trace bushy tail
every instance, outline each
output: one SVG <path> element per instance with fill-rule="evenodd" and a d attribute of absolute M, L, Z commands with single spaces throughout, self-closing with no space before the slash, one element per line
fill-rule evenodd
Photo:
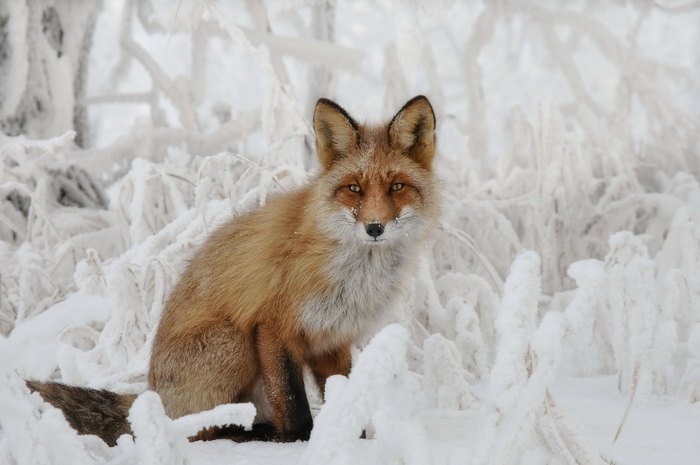
<path fill-rule="evenodd" d="M 123 434 L 132 434 L 127 418 L 129 409 L 136 397 L 135 395 L 121 395 L 108 391 L 72 386 L 51 382 L 26 381 L 27 385 L 31 391 L 39 393 L 44 400 L 63 411 L 63 413 L 69 424 L 81 434 L 92 434 L 98 436 L 111 446 L 116 445 L 117 438 Z"/>

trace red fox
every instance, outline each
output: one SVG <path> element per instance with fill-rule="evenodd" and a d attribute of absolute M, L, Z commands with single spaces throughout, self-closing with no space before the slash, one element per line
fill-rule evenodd
<path fill-rule="evenodd" d="M 421 244 L 435 227 L 439 216 L 439 202 L 432 166 L 435 150 L 435 115 L 427 98 L 419 95 L 408 102 L 387 125 L 359 125 L 337 103 L 321 98 L 315 108 L 313 123 L 321 172 L 312 183 L 294 192 L 277 196 L 261 208 L 231 220 L 212 234 L 194 256 L 167 301 L 152 348 L 147 387 L 160 395 L 167 414 L 173 418 L 210 409 L 224 403 L 252 402 L 258 411 L 252 431 L 230 428 L 208 428 L 192 439 L 206 440 L 227 437 L 237 440 L 263 439 L 283 441 L 308 440 L 313 424 L 304 385 L 303 370 L 307 366 L 323 394 L 326 379 L 333 374 L 348 375 L 351 367 L 351 346 L 398 296 Z M 121 434 L 130 432 L 126 415 L 135 397 L 104 391 L 31 381 L 27 385 L 50 403 L 62 409 L 69 423 L 82 434 L 96 434 L 112 445 Z"/>

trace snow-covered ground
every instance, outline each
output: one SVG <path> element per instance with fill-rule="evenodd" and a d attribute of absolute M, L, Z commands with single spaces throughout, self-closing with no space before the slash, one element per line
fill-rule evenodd
<path fill-rule="evenodd" d="M 135 2 L 107 1 L 97 19 L 86 81 L 88 128 L 82 150 L 74 145 L 71 132 L 48 133 L 43 139 L 0 136 L 0 463 L 7 464 L 393 464 L 700 464 L 700 35 L 700 6 L 695 2 L 580 2 L 322 1 L 235 2 L 156 0 Z M 436 163 L 445 198 L 443 221 L 403 299 L 397 303 L 388 325 L 357 345 L 351 377 L 330 379 L 325 405 L 309 390 L 316 423 L 310 442 L 289 444 L 216 442 L 188 443 L 191 429 L 221 421 L 249 421 L 253 412 L 241 404 L 173 422 L 163 414 L 157 395 L 141 395 L 130 413 L 136 439 L 124 436 L 112 449 L 94 437 L 78 436 L 55 410 L 27 391 L 23 378 L 48 379 L 130 393 L 143 393 L 150 344 L 164 301 L 190 255 L 218 223 L 312 179 L 316 168 L 310 119 L 317 98 L 332 97 L 358 119 L 384 120 L 415 94 L 427 94 L 436 109 L 439 153 Z M 58 56 L 47 79 L 58 89 L 74 64 Z M 24 83 L 18 73 L 3 74 L 2 96 Z M 0 13 L 25 14 L 23 1 L 1 6 Z M 82 25 L 75 9 L 73 27 Z M 21 47 L 10 59 L 21 61 Z"/>

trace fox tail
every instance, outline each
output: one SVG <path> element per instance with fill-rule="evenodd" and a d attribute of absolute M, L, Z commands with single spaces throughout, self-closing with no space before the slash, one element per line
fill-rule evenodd
<path fill-rule="evenodd" d="M 95 434 L 111 446 L 116 445 L 117 438 L 123 434 L 132 434 L 127 417 L 130 408 L 137 395 L 121 395 L 109 391 L 80 387 L 71 386 L 53 382 L 26 381 L 28 388 L 33 392 L 38 392 L 44 400 L 62 411 L 69 424 L 81 434 Z"/>

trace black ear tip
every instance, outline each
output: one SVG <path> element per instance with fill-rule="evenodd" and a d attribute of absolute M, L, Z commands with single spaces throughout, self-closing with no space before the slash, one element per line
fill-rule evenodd
<path fill-rule="evenodd" d="M 404 107 L 408 107 L 419 102 L 422 102 L 426 104 L 432 109 L 432 106 L 429 100 L 426 96 L 422 95 L 417 95 L 409 100 L 404 106 Z"/>
<path fill-rule="evenodd" d="M 319 108 L 326 106 L 338 113 L 340 113 L 350 124 L 356 131 L 359 130 L 357 124 L 352 117 L 348 114 L 346 110 L 332 100 L 325 98 L 320 98 L 317 102 L 314 111 L 314 121 L 318 113 Z"/>
<path fill-rule="evenodd" d="M 418 95 L 409 100 L 409 103 L 417 101 L 422 100 L 426 101 L 428 104 L 430 103 L 428 98 L 425 96 L 421 94 L 422 95 Z"/>
<path fill-rule="evenodd" d="M 314 120 L 316 116 L 317 115 L 320 108 L 326 106 L 333 108 L 337 108 L 338 106 L 336 103 L 331 100 L 324 98 L 320 98 L 317 102 L 314 108 Z"/>
<path fill-rule="evenodd" d="M 433 122 L 433 127 L 436 127 L 436 118 L 435 113 L 431 104 L 428 98 L 423 95 L 417 95 L 409 100 L 399 111 L 390 122 L 390 126 L 399 115 L 405 110 L 418 103 L 422 103 L 422 104 L 426 105 L 432 116 Z"/>
<path fill-rule="evenodd" d="M 435 126 L 435 122 L 436 123 L 434 110 L 432 106 L 432 105 L 427 97 L 423 95 L 418 95 L 409 100 L 404 107 L 405 108 L 409 107 L 410 106 L 419 102 L 423 103 L 427 105 L 433 117 L 433 122 Z"/>
<path fill-rule="evenodd" d="M 335 107 L 339 106 L 336 103 L 329 99 L 325 98 L 319 98 L 319 99 L 316 104 L 316 107 L 323 105 L 327 105 Z"/>

